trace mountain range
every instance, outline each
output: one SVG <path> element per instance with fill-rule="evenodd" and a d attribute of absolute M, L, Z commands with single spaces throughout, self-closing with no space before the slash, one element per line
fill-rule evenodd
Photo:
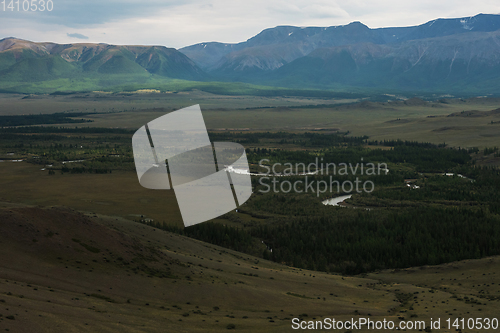
<path fill-rule="evenodd" d="M 36 43 L 13 38 L 0 39 L 0 82 L 36 82 L 68 77 L 76 80 L 87 77 L 98 77 L 102 85 L 111 86 L 114 81 L 106 82 L 113 75 L 141 77 L 171 78 L 198 81 L 217 81 L 242 82 L 299 89 L 395 91 L 416 91 L 450 93 L 458 92 L 475 94 L 496 93 L 500 87 L 500 15 L 480 14 L 472 17 L 434 20 L 417 26 L 371 29 L 358 21 L 347 25 L 326 27 L 305 27 L 283 26 L 267 29 L 244 42 L 234 44 L 213 42 L 196 44 L 177 50 L 160 46 L 119 46 L 103 44 L 72 44 Z"/>
<path fill-rule="evenodd" d="M 480 91 L 497 89 L 497 80 L 500 69 L 500 42 L 499 37 L 500 15 L 481 14 L 472 17 L 434 20 L 418 26 L 371 29 L 359 22 L 341 26 L 323 27 L 305 27 L 281 26 L 265 30 L 246 41 L 238 44 L 202 43 L 179 49 L 204 70 L 218 79 L 297 87 L 336 88 L 346 86 L 398 90 Z"/>

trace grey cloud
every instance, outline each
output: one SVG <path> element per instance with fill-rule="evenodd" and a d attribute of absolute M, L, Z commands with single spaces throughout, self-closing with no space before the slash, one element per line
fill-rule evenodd
<path fill-rule="evenodd" d="M 54 1 L 54 6 L 52 11 L 36 12 L 30 13 L 29 21 L 48 24 L 58 24 L 70 27 L 79 27 L 105 23 L 118 20 L 134 17 L 143 17 L 157 13 L 159 10 L 188 3 L 191 1 L 173 0 L 162 1 L 158 0 L 129 1 L 117 0 L 109 0 L 105 1 L 99 0 L 88 0 L 84 1 L 78 0 L 67 0 L 63 1 Z M 26 19 L 26 13 L 22 12 L 11 12 L 11 18 L 22 19 Z"/>
<path fill-rule="evenodd" d="M 72 38 L 83 39 L 89 39 L 89 37 L 78 33 L 67 33 L 67 36 Z"/>
<path fill-rule="evenodd" d="M 342 1 L 336 0 L 255 0 L 251 2 L 228 0 L 127 0 L 54 0 L 54 9 L 50 12 L 18 12 L 0 13 L 0 35 L 22 37 L 28 40 L 70 42 L 72 37 L 68 37 L 66 32 L 79 32 L 89 36 L 89 41 L 119 44 L 159 44 L 174 47 L 180 47 L 207 41 L 240 42 L 257 34 L 264 29 L 280 25 L 309 26 L 331 26 L 347 24 L 353 21 L 359 21 L 372 28 L 417 25 L 441 17 L 463 17 L 483 13 L 500 13 L 500 2 L 492 0 L 477 0 L 473 2 L 466 0 L 446 0 L 440 3 L 433 0 L 411 0 L 404 2 L 393 0 L 378 1 L 360 0 Z"/>

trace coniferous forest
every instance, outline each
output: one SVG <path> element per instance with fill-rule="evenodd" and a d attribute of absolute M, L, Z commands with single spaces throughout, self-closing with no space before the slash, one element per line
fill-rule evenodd
<path fill-rule="evenodd" d="M 277 163 L 313 163 L 319 156 L 326 163 L 356 163 L 362 159 L 366 163 L 387 163 L 390 173 L 375 176 L 357 175 L 336 175 L 335 180 L 352 181 L 357 177 L 364 180 L 370 179 L 377 185 L 373 192 L 356 194 L 347 201 L 346 208 L 321 205 L 321 199 L 349 193 L 273 193 L 263 193 L 259 177 L 252 178 L 254 193 L 251 199 L 240 208 L 238 213 L 230 212 L 214 223 L 205 223 L 183 229 L 165 227 L 169 230 L 236 250 L 258 255 L 267 259 L 301 268 L 347 274 L 357 274 L 387 268 L 400 268 L 441 263 L 500 254 L 500 173 L 498 169 L 474 165 L 474 156 L 479 153 L 478 149 L 450 149 L 443 145 L 402 141 L 370 142 L 370 149 L 366 148 L 366 138 L 356 138 L 344 142 L 338 135 L 325 135 L 314 150 L 297 150 L 260 148 L 247 150 L 249 161 L 255 166 L 264 158 L 268 166 Z M 303 180 L 304 176 L 276 177 L 278 190 L 281 182 Z M 309 176 L 311 181 L 328 181 L 329 174 Z M 305 140 L 296 134 L 290 134 L 285 140 Z M 392 149 L 377 149 L 378 145 Z M 315 140 L 315 134 L 307 136 Z"/>
<path fill-rule="evenodd" d="M 349 133 L 227 132 L 211 132 L 210 141 L 243 142 L 252 173 L 261 173 L 276 164 L 274 171 L 280 174 L 286 172 L 286 164 L 306 166 L 312 162 L 315 173 L 307 176 L 308 182 L 362 182 L 371 181 L 375 185 L 372 192 L 350 192 L 334 187 L 334 191 L 306 191 L 305 176 L 296 174 L 285 177 L 273 177 L 273 175 L 252 176 L 253 196 L 235 211 L 206 223 L 184 228 L 161 221 L 152 222 L 154 226 L 225 247 L 296 267 L 348 274 L 356 274 L 386 268 L 397 268 L 436 264 L 458 260 L 500 254 L 500 170 L 496 168 L 476 164 L 478 156 L 496 156 L 498 149 L 463 149 L 412 141 L 371 141 L 366 137 L 352 137 Z M 45 172 L 67 174 L 127 172 L 134 171 L 132 151 L 129 144 L 132 131 L 121 129 L 106 129 L 83 127 L 68 128 L 26 127 L 0 128 L 0 148 L 7 152 L 13 148 L 19 154 L 32 156 L 26 161 L 38 165 L 54 165 Z M 327 164 L 342 164 L 387 165 L 388 172 L 369 174 L 360 170 L 346 174 L 335 172 Z M 342 207 L 322 205 L 322 200 L 346 194 L 354 194 Z M 297 191 L 283 191 L 286 182 L 298 184 Z M 276 191 L 266 191 L 274 178 Z M 65 164 L 57 161 L 77 161 Z"/>

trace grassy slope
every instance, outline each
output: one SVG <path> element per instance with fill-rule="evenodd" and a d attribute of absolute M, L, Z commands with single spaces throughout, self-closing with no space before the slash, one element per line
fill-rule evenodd
<path fill-rule="evenodd" d="M 219 332 L 233 323 L 239 332 L 290 332 L 291 318 L 300 316 L 307 320 L 331 317 L 344 320 L 369 316 L 373 320 L 393 320 L 398 323 L 399 318 L 429 321 L 430 317 L 496 317 L 499 309 L 499 302 L 480 298 L 484 293 L 474 286 L 479 283 L 488 284 L 488 296 L 500 296 L 498 285 L 489 284 L 500 271 L 500 260 L 496 258 L 456 263 L 424 269 L 374 273 L 368 278 L 339 276 L 291 268 L 231 251 L 122 219 L 91 214 L 87 217 L 67 209 L 45 209 L 1 203 L 0 218 L 4 221 L 0 238 L 0 300 L 0 326 L 12 331 L 63 332 L 145 332 L 169 331 L 176 332 Z M 480 300 L 472 304 L 464 302 L 464 296 Z M 461 287 L 448 287 L 463 282 Z M 430 288 L 439 289 L 431 293 Z"/>
<path fill-rule="evenodd" d="M 399 306 L 391 297 L 382 297 L 384 292 L 365 286 L 377 281 L 357 278 L 346 278 L 313 272 L 301 271 L 220 248 L 122 219 L 92 216 L 88 218 L 70 211 L 57 209 L 22 208 L 10 206 L 0 210 L 0 216 L 8 221 L 2 227 L 0 296 L 9 310 L 1 309 L 2 316 L 14 315 L 15 321 L 0 317 L 0 325 L 11 330 L 26 328 L 35 329 L 39 332 L 154 331 L 219 331 L 232 322 L 241 331 L 255 331 L 272 332 L 287 331 L 290 325 L 290 318 L 305 313 L 312 317 L 334 315 L 346 317 L 357 311 L 382 316 L 390 309 Z M 81 243 L 92 246 L 94 252 L 87 250 Z"/>
<path fill-rule="evenodd" d="M 75 66 L 59 57 L 47 57 L 43 58 L 27 58 L 14 64 L 6 70 L 2 72 L 1 85 L 8 85 L 12 82 L 26 82 L 24 83 L 42 82 L 61 77 L 72 77 L 77 71 Z"/>
<path fill-rule="evenodd" d="M 116 172 L 106 175 L 99 175 L 85 174 L 68 176 L 57 173 L 52 176 L 48 176 L 47 171 L 40 171 L 41 166 L 36 166 L 25 163 L 18 164 L 10 162 L 2 162 L 0 166 L 0 177 L 5 185 L 0 188 L 0 198 L 7 198 L 20 202 L 44 206 L 51 205 L 62 205 L 80 210 L 117 215 L 127 218 L 136 218 L 142 215 L 161 221 L 165 220 L 173 224 L 182 225 L 182 220 L 173 191 L 149 191 L 141 187 L 137 181 L 137 175 L 131 172 Z"/>
<path fill-rule="evenodd" d="M 339 90 L 334 91 L 317 89 L 305 89 L 301 88 L 295 89 L 268 86 L 237 82 L 193 81 L 174 79 L 152 74 L 142 73 L 138 68 L 136 73 L 130 74 L 103 74 L 89 73 L 83 76 L 73 76 L 69 75 L 65 77 L 32 82 L 27 82 L 0 80 L 0 92 L 35 94 L 49 94 L 55 92 L 83 92 L 96 91 L 119 92 L 127 92 L 145 89 L 154 89 L 162 91 L 188 91 L 196 89 L 211 93 L 225 95 L 283 96 L 321 97 L 358 98 L 365 95 L 357 91 Z M 123 59 L 115 62 L 127 62 Z"/>

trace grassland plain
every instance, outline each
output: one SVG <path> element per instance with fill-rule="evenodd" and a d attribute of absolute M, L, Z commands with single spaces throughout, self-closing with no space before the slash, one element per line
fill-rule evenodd
<path fill-rule="evenodd" d="M 196 104 L 200 104 L 204 110 L 217 108 L 230 110 L 260 107 L 317 105 L 328 104 L 340 104 L 356 102 L 359 98 L 284 96 L 258 96 L 213 94 L 198 90 L 162 93 L 158 90 L 153 89 L 122 93 L 98 92 L 48 95 L 0 94 L 1 107 L 0 115 L 42 114 L 60 112 L 103 112 L 136 111 L 158 109 L 170 111 Z"/>
<path fill-rule="evenodd" d="M 167 221 L 171 224 L 181 226 L 182 220 L 173 191 L 152 191 L 141 187 L 137 180 L 136 173 L 115 171 L 111 174 L 86 174 L 72 175 L 57 173 L 51 176 L 45 171 L 40 170 L 40 166 L 31 165 L 27 163 L 19 163 L 5 162 L 0 164 L 0 176 L 3 184 L 0 189 L 0 198 L 17 202 L 43 206 L 60 205 L 83 211 L 126 217 L 133 219 L 149 218 L 160 221 Z"/>
<path fill-rule="evenodd" d="M 353 136 L 368 136 L 370 140 L 390 140 L 399 139 L 413 141 L 423 141 L 439 144 L 443 143 L 455 147 L 492 147 L 500 143 L 500 113 L 488 112 L 498 108 L 500 104 L 496 99 L 485 100 L 474 99 L 462 101 L 453 100 L 445 103 L 431 103 L 423 102 L 416 105 L 401 102 L 385 103 L 364 102 L 355 104 L 335 106 L 254 108 L 244 110 L 235 108 L 223 109 L 207 109 L 204 116 L 208 129 L 215 130 L 280 131 L 313 131 L 336 130 L 349 133 Z M 134 111 L 115 114 L 87 115 L 87 119 L 95 121 L 88 126 L 103 127 L 116 127 L 137 128 L 146 122 L 160 116 L 161 112 L 144 110 L 139 113 Z M 473 116 L 468 116 L 468 111 L 480 111 Z"/>
<path fill-rule="evenodd" d="M 358 103 L 352 99 L 280 97 L 238 96 L 216 95 L 198 91 L 174 94 L 156 93 L 111 94 L 97 93 L 57 96 L 28 96 L 5 94 L 0 94 L 2 106 L 0 110 L 1 115 L 50 113 L 59 112 L 97 112 L 83 117 L 94 122 L 82 124 L 63 125 L 134 129 L 170 111 L 195 104 L 201 104 L 207 128 L 214 130 L 278 131 L 323 131 L 328 130 L 348 132 L 353 136 L 368 136 L 370 140 L 391 140 L 396 139 L 431 142 L 437 144 L 445 143 L 454 147 L 492 147 L 500 143 L 500 112 L 490 112 L 500 107 L 500 100 L 491 98 L 455 99 L 444 99 L 433 102 L 428 102 L 418 99 L 382 103 L 365 101 Z"/>

